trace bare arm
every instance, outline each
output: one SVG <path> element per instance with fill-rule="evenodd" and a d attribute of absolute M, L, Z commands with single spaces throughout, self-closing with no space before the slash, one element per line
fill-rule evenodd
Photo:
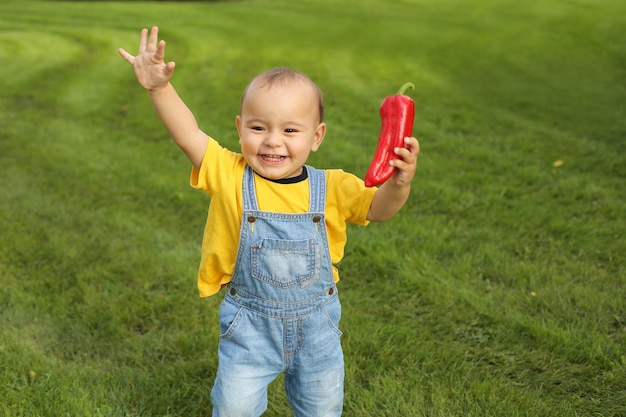
<path fill-rule="evenodd" d="M 386 221 L 390 219 L 399 212 L 406 202 L 409 196 L 411 188 L 411 182 L 414 176 L 416 168 L 418 155 L 420 148 L 417 139 L 412 137 L 405 139 L 405 148 L 396 148 L 395 153 L 402 158 L 391 161 L 391 163 L 396 169 L 393 175 L 388 181 L 381 185 L 374 195 L 367 218 L 369 221 L 380 222 Z"/>
<path fill-rule="evenodd" d="M 189 159 L 196 168 L 200 167 L 208 142 L 208 136 L 199 128 L 195 117 L 179 96 L 172 85 L 169 82 L 165 87 L 150 91 L 150 97 L 154 108 L 161 121 L 175 142 L 185 153 Z"/>
<path fill-rule="evenodd" d="M 208 141 L 208 136 L 199 128 L 195 117 L 180 97 L 170 82 L 175 66 L 174 62 L 165 62 L 165 41 L 158 41 L 158 28 L 153 26 L 148 40 L 148 30 L 142 28 L 138 55 L 134 56 L 123 49 L 119 49 L 120 55 L 133 66 L 138 82 L 149 92 L 152 104 L 159 118 L 177 145 L 183 150 L 194 166 L 200 167 Z"/>

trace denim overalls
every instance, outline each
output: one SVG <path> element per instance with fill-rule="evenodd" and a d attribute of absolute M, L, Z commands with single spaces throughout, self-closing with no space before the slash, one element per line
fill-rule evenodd
<path fill-rule="evenodd" d="M 310 192 L 310 207 L 307 213 L 290 214 L 259 211 L 255 190 L 253 170 L 247 165 L 243 181 L 243 214 L 237 259 L 235 269 L 219 311 L 221 332 L 219 347 L 219 366 L 212 394 L 213 416 L 226 417 L 260 416 L 267 409 L 267 387 L 279 374 L 284 373 L 286 395 L 297 417 L 341 416 L 343 397 L 344 366 L 338 326 L 341 310 L 333 277 L 324 217 L 326 184 L 324 172 L 307 166 Z"/>

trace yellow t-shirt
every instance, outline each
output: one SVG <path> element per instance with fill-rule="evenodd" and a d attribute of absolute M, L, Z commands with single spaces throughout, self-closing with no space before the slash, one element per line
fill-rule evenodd
<path fill-rule="evenodd" d="M 198 286 L 201 298 L 213 295 L 229 282 L 233 273 L 237 254 L 242 214 L 242 182 L 246 163 L 242 155 L 228 150 L 220 146 L 216 140 L 210 138 L 200 170 L 193 168 L 190 179 L 191 186 L 204 191 L 211 196 L 211 201 L 203 237 L 201 261 L 198 274 Z M 363 181 L 354 175 L 338 169 L 326 170 L 326 202 L 325 213 L 331 259 L 335 281 L 339 281 L 339 274 L 335 265 L 342 259 L 347 238 L 346 233 L 347 222 L 365 226 L 368 222 L 366 219 L 376 188 L 365 188 Z M 290 184 L 279 184 L 265 179 L 255 174 L 255 184 L 259 209 L 265 211 L 292 213 L 306 212 L 309 208 L 309 184 L 308 180 Z"/>

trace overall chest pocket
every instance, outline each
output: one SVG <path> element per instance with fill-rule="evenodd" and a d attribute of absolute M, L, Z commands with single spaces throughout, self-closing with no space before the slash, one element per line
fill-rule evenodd
<path fill-rule="evenodd" d="M 287 288 L 295 286 L 305 287 L 319 280 L 321 264 L 321 246 L 316 243 L 315 239 L 293 240 L 272 239 L 268 238 L 259 241 L 252 245 L 251 250 L 252 276 L 256 279 L 279 288 Z"/>

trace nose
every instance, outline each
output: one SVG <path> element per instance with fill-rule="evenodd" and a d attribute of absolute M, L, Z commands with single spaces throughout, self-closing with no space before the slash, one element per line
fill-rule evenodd
<path fill-rule="evenodd" d="M 272 131 L 268 131 L 268 132 L 265 137 L 264 143 L 266 146 L 273 147 L 277 147 L 281 145 L 282 141 L 280 137 L 280 132 Z"/>

